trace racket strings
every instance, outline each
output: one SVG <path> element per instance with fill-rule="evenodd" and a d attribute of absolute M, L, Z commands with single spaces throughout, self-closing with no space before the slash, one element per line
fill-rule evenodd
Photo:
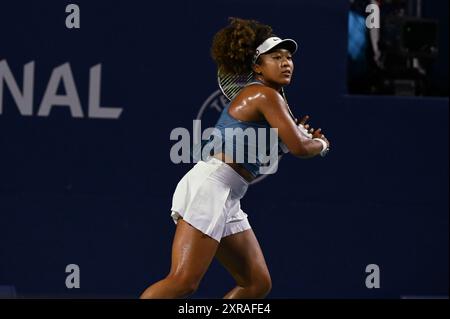
<path fill-rule="evenodd" d="M 253 80 L 253 73 L 245 74 L 230 74 L 224 73 L 219 70 L 218 75 L 218 80 L 220 89 L 221 88 L 222 92 L 230 101 L 234 99 L 243 88 Z"/>

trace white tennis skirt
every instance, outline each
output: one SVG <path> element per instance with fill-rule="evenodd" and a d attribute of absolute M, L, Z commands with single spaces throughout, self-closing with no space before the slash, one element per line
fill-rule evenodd
<path fill-rule="evenodd" d="M 171 214 L 175 224 L 181 216 L 188 223 L 205 234 L 219 242 L 224 237 L 250 229 L 251 227 L 248 221 L 247 216 L 241 209 L 240 200 L 245 194 L 248 188 L 249 183 L 228 165 L 220 160 L 210 156 L 206 161 L 199 161 L 191 170 L 187 172 L 179 182 L 173 195 Z"/>

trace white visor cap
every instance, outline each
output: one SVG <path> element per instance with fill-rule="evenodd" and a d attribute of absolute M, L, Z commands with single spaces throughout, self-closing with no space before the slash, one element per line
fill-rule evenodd
<path fill-rule="evenodd" d="M 255 63 L 260 55 L 265 53 L 276 47 L 284 48 L 291 52 L 291 54 L 294 54 L 297 50 L 298 46 L 296 42 L 292 39 L 282 39 L 278 37 L 270 37 L 257 47 L 256 52 L 253 58 L 253 63 Z"/>

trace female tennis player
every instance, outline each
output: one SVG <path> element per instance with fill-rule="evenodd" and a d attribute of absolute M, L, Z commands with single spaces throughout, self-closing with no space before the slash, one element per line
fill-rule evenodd
<path fill-rule="evenodd" d="M 173 196 L 171 215 L 177 226 L 172 247 L 171 269 L 166 277 L 150 286 L 141 294 L 140 298 L 184 298 L 195 292 L 214 257 L 225 267 L 236 281 L 236 286 L 226 294 L 224 298 L 264 298 L 272 288 L 271 278 L 262 251 L 248 220 L 247 215 L 241 209 L 240 200 L 245 194 L 250 182 L 261 174 L 262 162 L 259 157 L 261 153 L 271 151 L 274 145 L 273 141 L 253 156 L 244 148 L 244 161 L 238 162 L 235 157 L 238 144 L 249 146 L 244 138 L 227 139 L 225 132 L 227 128 L 255 129 L 255 134 L 260 134 L 262 128 L 277 128 L 279 138 L 274 142 L 281 152 L 282 144 L 294 157 L 309 158 L 328 152 L 329 142 L 322 133 L 320 128 L 316 130 L 307 124 L 308 116 L 303 117 L 298 123 L 292 116 L 285 100 L 282 88 L 290 84 L 294 68 L 292 56 L 297 51 L 297 43 L 290 39 L 280 39 L 273 34 L 271 27 L 252 20 L 230 18 L 230 24 L 215 35 L 212 46 L 212 56 L 219 68 L 219 81 L 222 89 L 227 95 L 227 83 L 220 83 L 220 73 L 239 74 L 252 74 L 251 80 L 238 91 L 236 95 L 224 109 L 216 125 L 215 138 L 211 138 L 209 143 L 215 142 L 215 146 L 205 159 L 200 161 L 179 181 Z M 312 138 L 306 137 L 299 128 L 299 123 L 305 127 Z"/>

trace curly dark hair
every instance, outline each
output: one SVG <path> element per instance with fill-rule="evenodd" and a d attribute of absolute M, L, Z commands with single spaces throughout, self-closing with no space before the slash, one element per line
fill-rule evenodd
<path fill-rule="evenodd" d="M 270 26 L 262 24 L 257 21 L 230 17 L 229 20 L 230 24 L 216 33 L 213 39 L 211 50 L 211 54 L 219 69 L 229 73 L 241 74 L 251 72 L 252 60 L 258 46 L 265 40 L 274 35 Z"/>

